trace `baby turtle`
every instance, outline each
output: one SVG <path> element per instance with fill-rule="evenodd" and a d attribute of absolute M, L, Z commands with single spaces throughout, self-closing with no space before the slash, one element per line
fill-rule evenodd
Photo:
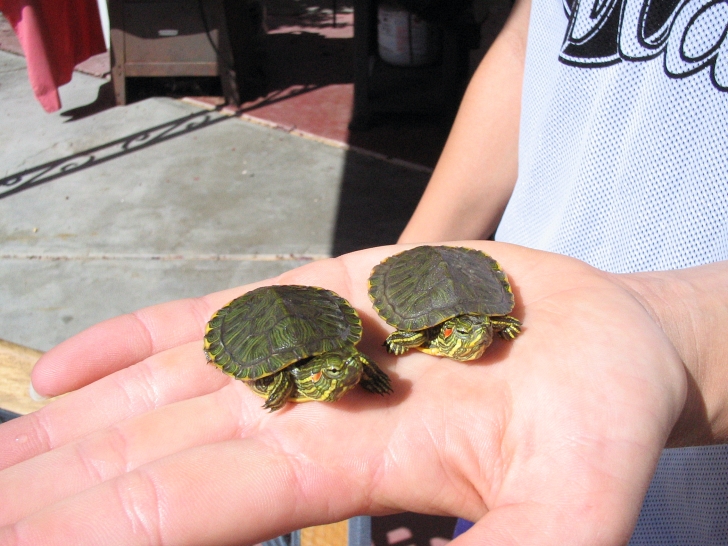
<path fill-rule="evenodd" d="M 380 394 L 391 393 L 390 379 L 376 364 L 355 347 L 362 335 L 361 321 L 354 308 L 343 298 L 329 290 L 309 286 L 283 285 L 258 288 L 239 297 L 217 311 L 209 321 L 204 339 L 204 349 L 208 362 L 215 364 L 226 373 L 245 382 L 254 392 L 267 399 L 263 407 L 272 411 L 278 410 L 289 401 L 299 402 L 314 401 L 336 401 L 359 382 L 365 390 Z"/>
<path fill-rule="evenodd" d="M 521 321 L 508 315 L 514 307 L 514 298 L 506 275 L 494 259 L 481 251 L 462 247 L 436 246 L 420 246 L 389 257 L 374 267 L 369 279 L 369 295 L 379 316 L 397 330 L 388 336 L 384 344 L 389 353 L 400 355 L 413 347 L 429 354 L 465 361 L 479 358 L 491 343 L 495 331 L 504 339 L 513 340 L 521 331 Z"/>

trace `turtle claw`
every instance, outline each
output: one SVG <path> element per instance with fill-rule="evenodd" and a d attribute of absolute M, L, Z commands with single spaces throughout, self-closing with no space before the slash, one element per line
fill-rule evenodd
<path fill-rule="evenodd" d="M 284 370 L 280 373 L 274 375 L 272 380 L 265 386 L 265 391 L 268 395 L 262 408 L 267 409 L 271 412 L 281 409 L 287 402 L 291 396 L 295 388 L 295 384 L 290 376 L 289 372 Z M 257 383 L 262 383 L 260 379 Z"/>
<path fill-rule="evenodd" d="M 266 401 L 263 405 L 262 408 L 267 410 L 271 413 L 280 409 L 285 405 L 285 400 L 283 403 L 279 403 L 275 405 L 267 400 Z"/>
<path fill-rule="evenodd" d="M 505 317 L 492 318 L 493 327 L 498 331 L 498 335 L 503 339 L 510 341 L 514 340 L 521 332 L 522 324 L 520 320 L 510 316 L 503 316 Z"/>
<path fill-rule="evenodd" d="M 389 354 L 393 354 L 397 356 L 400 356 L 404 354 L 408 351 L 410 347 L 399 344 L 392 342 L 388 340 L 383 343 L 383 345 Z"/>
<path fill-rule="evenodd" d="M 360 385 L 366 390 L 370 392 L 382 395 L 389 394 L 393 392 L 389 376 L 372 361 L 368 359 L 362 359 L 363 366 L 362 375 L 360 382 Z"/>
<path fill-rule="evenodd" d="M 400 356 L 406 353 L 409 349 L 422 346 L 428 339 L 427 333 L 422 331 L 409 332 L 401 330 L 397 330 L 387 337 L 383 345 L 385 346 L 388 353 Z"/>

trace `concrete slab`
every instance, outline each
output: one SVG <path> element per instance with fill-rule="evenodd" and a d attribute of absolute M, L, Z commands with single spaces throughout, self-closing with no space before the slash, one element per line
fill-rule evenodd
<path fill-rule="evenodd" d="M 197 252 L 207 254 L 272 253 L 328 255 L 345 152 L 165 98 L 155 98 L 122 108 L 116 108 L 70 123 L 53 114 L 26 115 L 22 106 L 3 111 L 3 125 L 8 128 L 8 144 L 0 153 L 3 177 L 39 167 L 0 191 L 0 195 L 16 192 L 0 202 L 0 230 L 5 254 L 84 253 L 92 249 L 100 254 L 133 253 L 149 254 Z M 77 73 L 63 100 L 73 109 L 73 103 L 90 99 L 89 87 L 99 88 L 99 80 Z M 6 86 L 18 103 L 27 90 Z M 69 158 L 46 173 L 46 162 Z M 38 186 L 37 181 L 54 173 L 60 176 Z M 73 168 L 78 165 L 91 165 L 79 171 Z M 0 99 L 5 100 L 6 88 L 2 88 Z M 14 56 L 15 65 L 23 60 Z"/>
<path fill-rule="evenodd" d="M 0 337 L 22 345 L 44 351 L 97 322 L 153 304 L 186 297 L 194 297 L 226 288 L 277 275 L 289 269 L 305 264 L 305 260 L 231 261 L 191 260 L 152 260 L 143 258 L 103 259 L 80 260 L 76 259 L 14 259 L 2 258 L 0 262 Z"/>
<path fill-rule="evenodd" d="M 91 107 L 108 82 L 77 72 L 71 83 L 61 88 L 64 110 L 47 115 L 35 101 L 29 87 L 23 57 L 0 51 L 0 223 L 0 338 L 44 350 L 100 320 L 158 302 L 197 295 L 266 278 L 315 259 L 370 245 L 395 241 L 428 177 L 427 173 L 231 117 L 170 98 L 155 98 L 95 113 Z"/>

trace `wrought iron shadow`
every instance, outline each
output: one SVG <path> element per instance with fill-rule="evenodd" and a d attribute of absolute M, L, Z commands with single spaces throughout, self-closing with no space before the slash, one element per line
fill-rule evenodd
<path fill-rule="evenodd" d="M 220 114 L 215 111 L 204 111 L 185 116 L 90 149 L 13 174 L 0 179 L 0 199 L 4 198 L 47 182 L 60 178 L 151 146 L 216 124 L 228 119 L 233 116 Z"/>

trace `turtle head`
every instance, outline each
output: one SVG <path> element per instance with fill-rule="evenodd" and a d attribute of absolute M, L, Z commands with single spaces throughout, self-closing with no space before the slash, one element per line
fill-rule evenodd
<path fill-rule="evenodd" d="M 465 314 L 454 317 L 442 323 L 437 334 L 429 343 L 427 348 L 422 347 L 423 351 L 440 356 L 444 356 L 461 361 L 473 360 L 480 357 L 493 340 L 493 329 L 490 319 L 484 315 Z"/>
<path fill-rule="evenodd" d="M 291 372 L 296 383 L 297 393 L 303 399 L 323 401 L 335 401 L 341 398 L 346 392 L 359 383 L 362 376 L 363 365 L 357 350 L 353 346 L 349 349 L 343 349 L 324 353 L 292 367 Z"/>

